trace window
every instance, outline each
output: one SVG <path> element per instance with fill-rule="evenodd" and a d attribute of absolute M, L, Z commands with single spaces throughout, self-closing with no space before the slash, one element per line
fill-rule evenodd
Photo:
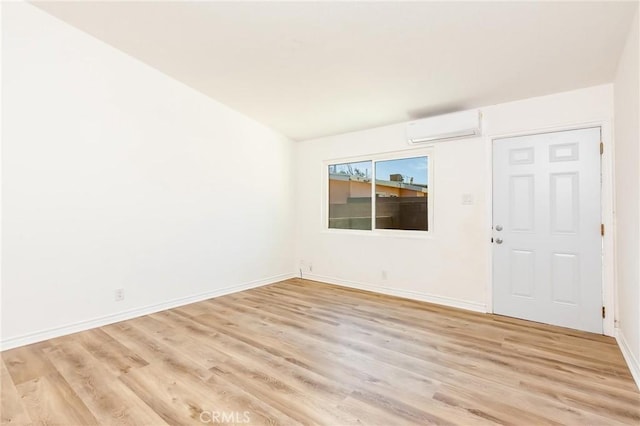
<path fill-rule="evenodd" d="M 420 156 L 406 157 L 382 157 L 369 160 L 328 164 L 328 229 L 374 230 L 429 231 L 429 205 L 430 156 L 425 154 Z"/>
<path fill-rule="evenodd" d="M 428 156 L 418 157 L 379 161 L 375 163 L 376 196 L 375 200 L 376 222 L 376 229 L 390 229 L 428 231 Z"/>
<path fill-rule="evenodd" d="M 372 166 L 371 161 L 358 162 L 329 165 L 329 228 L 371 230 L 372 214 L 371 192 Z"/>

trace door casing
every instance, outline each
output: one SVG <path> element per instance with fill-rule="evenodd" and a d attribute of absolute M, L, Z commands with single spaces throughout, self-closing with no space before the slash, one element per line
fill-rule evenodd
<path fill-rule="evenodd" d="M 603 305 L 606 311 L 606 315 L 603 321 L 603 334 L 609 336 L 615 336 L 615 329 L 617 314 L 617 307 L 615 301 L 615 262 L 614 239 L 613 203 L 614 197 L 613 174 L 613 163 L 614 155 L 612 139 L 612 129 L 610 119 L 590 122 L 571 123 L 539 128 L 529 129 L 497 134 L 484 135 L 486 162 L 493 177 L 493 140 L 498 139 L 513 137 L 534 135 L 544 133 L 600 127 L 602 141 L 604 145 L 604 152 L 601 158 L 601 175 L 602 179 L 601 212 L 602 220 L 605 227 L 605 234 L 603 238 L 603 268 L 602 285 Z M 486 181 L 487 209 L 486 243 L 491 244 L 493 220 L 493 183 L 492 177 Z M 488 262 L 487 293 L 487 302 L 486 309 L 487 313 L 493 313 L 493 250 L 489 248 Z"/>

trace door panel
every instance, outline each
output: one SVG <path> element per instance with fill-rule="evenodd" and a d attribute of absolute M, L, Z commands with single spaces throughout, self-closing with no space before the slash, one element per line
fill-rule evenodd
<path fill-rule="evenodd" d="M 510 202 L 510 223 L 512 231 L 529 232 L 534 232 L 534 227 L 535 185 L 533 175 L 525 175 L 523 176 L 510 176 L 509 200 Z"/>
<path fill-rule="evenodd" d="M 550 198 L 551 232 L 554 234 L 574 234 L 578 231 L 579 217 L 579 189 L 578 185 L 579 177 L 578 173 L 555 173 L 550 175 Z"/>
<path fill-rule="evenodd" d="M 594 332 L 602 333 L 602 242 L 600 232 L 601 215 L 600 158 L 600 128 L 576 130 L 494 140 L 493 209 L 494 220 L 493 271 L 493 304 L 495 313 Z"/>
<path fill-rule="evenodd" d="M 510 254 L 510 269 L 511 291 L 513 296 L 527 297 L 530 298 L 534 296 L 535 280 L 535 256 L 534 251 L 513 249 Z"/>
<path fill-rule="evenodd" d="M 553 253 L 551 260 L 551 278 L 552 298 L 553 302 L 566 303 L 574 305 L 578 305 L 579 283 L 579 257 L 577 254 L 565 253 Z"/>

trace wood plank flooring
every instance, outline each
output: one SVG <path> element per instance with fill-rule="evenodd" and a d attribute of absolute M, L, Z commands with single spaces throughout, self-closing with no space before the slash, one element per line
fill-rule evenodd
<path fill-rule="evenodd" d="M 294 279 L 3 352 L 1 367 L 1 424 L 113 425 L 252 424 L 288 425 L 299 424 L 343 425 L 504 424 L 525 425 L 552 424 L 591 425 L 640 424 L 640 395 L 613 338 L 492 315 L 485 315 L 299 279 Z"/>

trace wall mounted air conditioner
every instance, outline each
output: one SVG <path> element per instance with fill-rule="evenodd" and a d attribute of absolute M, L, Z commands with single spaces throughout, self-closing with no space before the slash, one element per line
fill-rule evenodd
<path fill-rule="evenodd" d="M 481 112 L 478 110 L 470 110 L 426 118 L 408 123 L 407 128 L 407 139 L 409 144 L 414 144 L 431 143 L 448 140 L 472 137 L 476 137 L 481 135 Z"/>

